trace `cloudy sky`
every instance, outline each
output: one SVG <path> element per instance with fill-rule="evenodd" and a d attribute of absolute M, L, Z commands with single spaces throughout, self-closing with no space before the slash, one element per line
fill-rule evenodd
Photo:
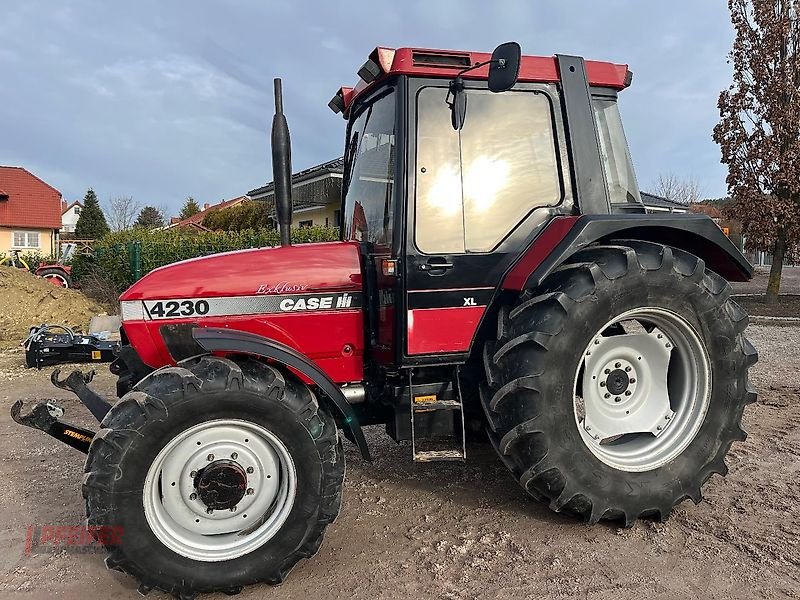
<path fill-rule="evenodd" d="M 374 46 L 413 46 L 490 51 L 499 41 L 518 40 L 526 54 L 568 53 L 629 64 L 635 74 L 634 85 L 621 96 L 621 107 L 641 187 L 648 190 L 661 172 L 698 180 L 707 197 L 725 194 L 725 173 L 710 132 L 717 119 L 716 98 L 731 76 L 725 60 L 733 35 L 724 1 L 681 0 L 670 2 L 562 0 L 405 0 L 340 0 L 333 2 L 302 0 L 203 0 L 112 2 L 105 0 L 1 0 L 0 11 L 4 43 L 0 47 L 0 164 L 25 166 L 59 189 L 68 200 L 80 198 L 91 185 L 103 201 L 123 195 L 176 212 L 187 194 L 205 203 L 237 196 L 269 180 L 268 133 L 272 103 L 272 77 L 284 77 L 286 111 L 292 131 L 294 168 L 299 170 L 342 154 L 344 121 L 327 109 L 327 102 L 340 85 L 354 84 L 356 71 Z"/>

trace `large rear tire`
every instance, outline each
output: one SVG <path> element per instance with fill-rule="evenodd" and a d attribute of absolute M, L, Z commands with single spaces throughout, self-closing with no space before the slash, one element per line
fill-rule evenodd
<path fill-rule="evenodd" d="M 83 488 L 89 525 L 109 551 L 106 566 L 136 576 L 142 593 L 155 588 L 189 599 L 201 592 L 237 593 L 245 585 L 260 582 L 279 584 L 299 560 L 317 553 L 326 527 L 339 514 L 345 459 L 333 418 L 321 407 L 308 387 L 271 366 L 250 359 L 237 362 L 224 358 L 205 356 L 182 361 L 178 366 L 159 369 L 142 380 L 114 406 L 103 421 L 88 453 Z"/>
<path fill-rule="evenodd" d="M 496 450 L 522 486 L 534 497 L 548 501 L 553 510 L 573 513 L 592 523 L 601 519 L 622 520 L 628 527 L 641 515 L 665 519 L 676 504 L 687 498 L 700 502 L 701 488 L 713 473 L 727 474 L 724 458 L 733 441 L 746 439 L 740 423 L 745 405 L 755 401 L 756 395 L 748 381 L 748 368 L 757 361 L 757 352 L 743 334 L 748 322 L 746 313 L 730 298 L 730 286 L 694 255 L 662 245 L 638 241 L 622 241 L 614 245 L 590 247 L 579 252 L 547 278 L 542 287 L 524 293 L 515 306 L 500 311 L 497 341 L 487 343 L 484 354 L 488 382 L 481 395 Z"/>

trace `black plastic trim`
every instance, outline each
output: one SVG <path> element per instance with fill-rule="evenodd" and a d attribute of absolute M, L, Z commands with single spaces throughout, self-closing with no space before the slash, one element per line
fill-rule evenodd
<path fill-rule="evenodd" d="M 752 277 L 753 267 L 739 250 L 725 235 L 711 218 L 702 214 L 681 214 L 647 215 L 631 214 L 613 215 L 583 215 L 554 250 L 526 279 L 525 289 L 538 287 L 552 271 L 578 250 L 596 242 L 617 239 L 636 239 L 666 244 L 692 253 L 704 260 L 707 267 L 730 281 L 746 281 Z"/>
<path fill-rule="evenodd" d="M 358 447 L 364 459 L 371 462 L 371 458 L 367 443 L 354 411 L 335 382 L 330 379 L 326 373 L 304 356 L 292 348 L 276 341 L 246 332 L 215 328 L 197 328 L 193 330 L 193 338 L 206 352 L 231 352 L 247 354 L 271 359 L 290 367 L 313 381 L 330 399 L 340 414 L 345 431 Z"/>
<path fill-rule="evenodd" d="M 590 93 L 583 58 L 569 55 L 556 55 L 560 77 L 565 118 L 565 126 L 567 133 L 574 180 L 574 193 L 581 214 L 609 214 L 610 204 L 604 173 Z"/>

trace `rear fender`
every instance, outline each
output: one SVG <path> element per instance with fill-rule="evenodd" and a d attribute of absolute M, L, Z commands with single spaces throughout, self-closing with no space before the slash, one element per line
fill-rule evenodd
<path fill-rule="evenodd" d="M 322 390 L 329 402 L 324 402 L 339 415 L 346 434 L 358 447 L 364 459 L 371 460 L 369 450 L 361 427 L 353 410 L 340 389 L 327 374 L 307 358 L 289 346 L 264 337 L 245 332 L 218 328 L 195 328 L 192 332 L 194 339 L 201 348 L 207 352 L 234 353 L 246 354 L 272 360 L 284 365 L 300 374 Z"/>
<path fill-rule="evenodd" d="M 668 245 L 691 253 L 704 260 L 707 267 L 730 281 L 747 281 L 752 277 L 753 267 L 710 217 L 701 214 L 627 215 L 610 214 L 606 215 L 585 215 L 578 217 L 561 217 L 553 220 L 520 257 L 504 278 L 501 288 L 505 290 L 516 291 L 538 287 L 549 274 L 577 251 L 592 244 L 606 242 L 616 239 L 635 239 Z"/>

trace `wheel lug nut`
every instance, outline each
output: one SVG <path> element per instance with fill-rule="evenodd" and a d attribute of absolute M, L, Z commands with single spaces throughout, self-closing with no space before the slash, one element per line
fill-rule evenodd
<path fill-rule="evenodd" d="M 663 429 L 661 425 L 659 425 L 658 427 L 657 425 L 657 430 L 659 430 L 659 431 Z"/>
<path fill-rule="evenodd" d="M 209 462 L 213 461 L 215 457 L 214 456 L 213 454 L 209 454 L 207 457 L 207 459 Z"/>
<path fill-rule="evenodd" d="M 611 395 L 609 393 L 605 393 L 604 396 L 605 399 L 610 398 Z"/>
<path fill-rule="evenodd" d="M 248 488 L 246 491 L 246 495 L 252 495 L 254 494 L 254 490 L 252 488 Z"/>
<path fill-rule="evenodd" d="M 595 339 L 594 342 L 595 345 L 599 345 L 600 344 L 600 340 L 599 339 Z"/>
<path fill-rule="evenodd" d="M 605 381 L 601 381 L 600 384 L 601 387 L 605 387 L 606 383 Z"/>
<path fill-rule="evenodd" d="M 631 384 L 636 383 L 636 379 L 632 378 L 631 377 L 630 382 Z"/>
<path fill-rule="evenodd" d="M 610 369 L 605 369 L 604 372 L 604 374 L 610 374 Z"/>
<path fill-rule="evenodd" d="M 254 472 L 254 468 L 251 466 L 252 467 L 247 467 L 246 471 L 248 474 L 252 474 Z"/>
<path fill-rule="evenodd" d="M 626 372 L 630 372 L 631 371 L 631 367 L 630 366 L 626 366 L 625 369 Z"/>
<path fill-rule="evenodd" d="M 629 390 L 628 389 L 625 393 L 626 396 L 631 396 L 632 392 Z"/>
<path fill-rule="evenodd" d="M 619 369 L 621 367 L 621 363 L 617 362 L 616 364 L 615 362 L 615 368 Z"/>
<path fill-rule="evenodd" d="M 620 402 L 621 400 L 622 399 L 618 396 L 614 398 L 615 402 Z"/>
<path fill-rule="evenodd" d="M 236 512 L 237 508 L 236 506 L 229 508 L 230 512 Z"/>
<path fill-rule="evenodd" d="M 206 509 L 207 514 L 212 514 L 214 512 L 212 508 L 207 508 L 207 511 Z"/>
<path fill-rule="evenodd" d="M 659 333 L 658 335 L 657 333 L 657 338 L 660 339 L 664 338 L 663 337 L 663 335 Z"/>
<path fill-rule="evenodd" d="M 190 476 L 190 477 L 195 478 L 197 475 L 197 471 L 191 471 Z"/>
<path fill-rule="evenodd" d="M 231 459 L 236 460 L 238 457 L 238 453 L 235 452 L 231 454 Z"/>

